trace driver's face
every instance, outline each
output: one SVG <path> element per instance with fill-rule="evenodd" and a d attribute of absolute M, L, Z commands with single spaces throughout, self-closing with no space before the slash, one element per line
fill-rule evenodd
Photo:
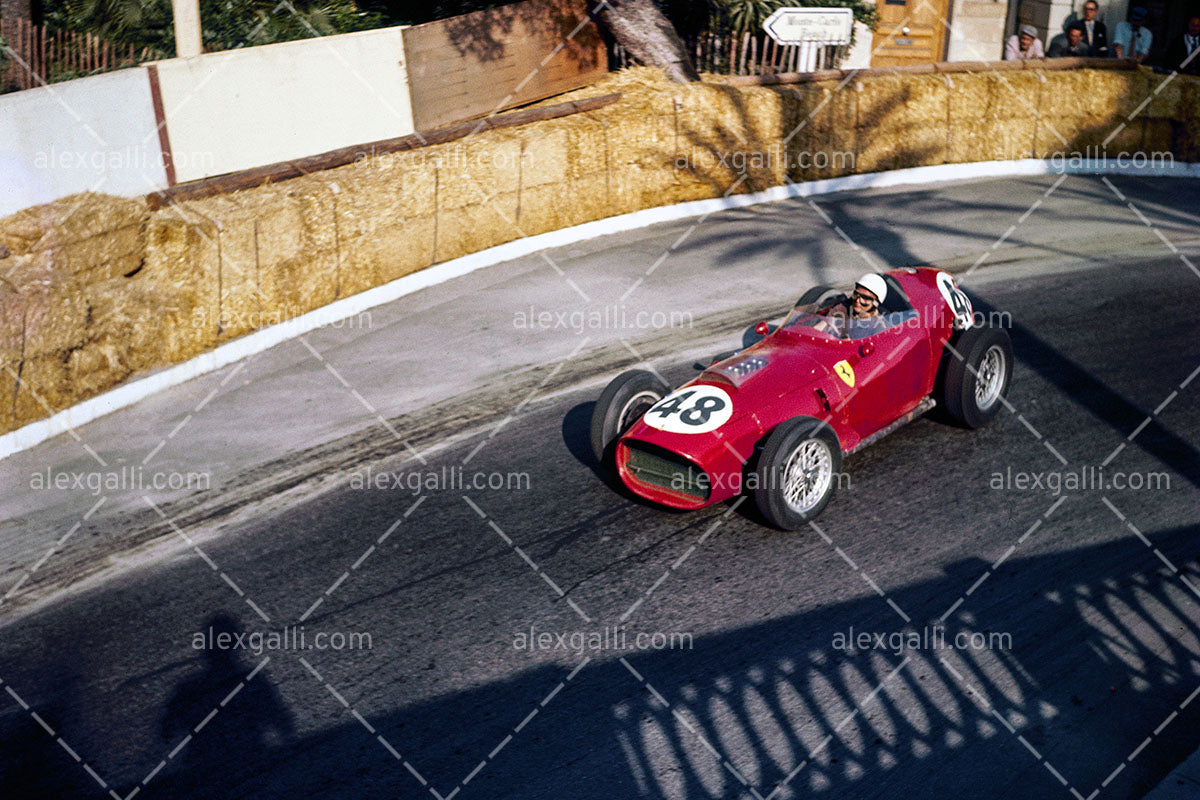
<path fill-rule="evenodd" d="M 857 316 L 861 316 L 874 314 L 877 310 L 878 300 L 876 296 L 871 292 L 861 287 L 856 287 L 852 296 L 852 311 Z"/>

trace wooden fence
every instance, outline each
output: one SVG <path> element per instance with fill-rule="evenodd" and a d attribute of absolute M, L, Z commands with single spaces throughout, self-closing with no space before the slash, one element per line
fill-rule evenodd
<path fill-rule="evenodd" d="M 137 51 L 132 45 L 121 47 L 89 33 L 61 30 L 50 30 L 43 26 L 32 25 L 28 20 L 18 18 L 12 20 L 0 19 L 0 34 L 9 48 L 0 59 L 5 68 L 0 71 L 0 91 L 19 90 L 135 65 L 143 61 L 159 59 L 164 55 L 148 48 Z"/>
<path fill-rule="evenodd" d="M 797 45 L 781 46 L 763 33 L 723 33 L 705 32 L 685 39 L 685 44 L 699 72 L 728 75 L 760 75 L 811 71 L 839 68 L 849 49 L 849 45 L 837 45 L 819 41 L 807 42 Z M 610 65 L 614 70 L 639 63 L 619 45 L 613 44 L 610 49 Z"/>

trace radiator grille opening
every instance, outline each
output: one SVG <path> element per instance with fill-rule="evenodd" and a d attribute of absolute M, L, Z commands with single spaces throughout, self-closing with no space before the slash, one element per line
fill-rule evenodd
<path fill-rule="evenodd" d="M 710 481 L 704 471 L 698 468 L 682 457 L 660 448 L 634 441 L 627 441 L 628 457 L 625 466 L 634 477 L 643 482 L 703 501 L 708 499 L 711 493 Z"/>

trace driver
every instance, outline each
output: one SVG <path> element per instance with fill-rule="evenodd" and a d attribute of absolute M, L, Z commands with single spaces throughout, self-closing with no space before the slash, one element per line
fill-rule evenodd
<path fill-rule="evenodd" d="M 882 277 L 875 273 L 866 273 L 856 283 L 852 294 L 848 301 L 849 307 L 849 316 L 853 319 L 867 319 L 880 317 L 880 305 L 886 298 L 888 289 L 886 283 Z"/>
<path fill-rule="evenodd" d="M 843 335 L 842 320 L 846 322 L 844 335 L 854 338 L 867 337 L 884 326 L 880 311 L 880 305 L 886 298 L 888 290 L 887 284 L 881 276 L 875 273 L 866 273 L 856 281 L 852 294 L 831 307 L 825 314 L 829 323 L 827 329 L 839 336 Z"/>

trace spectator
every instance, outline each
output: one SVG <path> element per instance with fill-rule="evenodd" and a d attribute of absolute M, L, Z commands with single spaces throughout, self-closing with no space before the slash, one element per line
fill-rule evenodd
<path fill-rule="evenodd" d="M 1007 41 L 1004 60 L 1021 60 L 1045 57 L 1042 45 L 1037 36 L 1037 30 L 1033 25 L 1025 24 L 1020 27 L 1019 33 L 1011 36 Z"/>
<path fill-rule="evenodd" d="M 1083 7 L 1083 17 L 1081 21 L 1084 27 L 1084 40 L 1089 48 L 1089 55 L 1093 57 L 1105 57 L 1109 56 L 1107 28 L 1104 22 L 1097 19 L 1098 9 L 1098 4 L 1096 0 L 1086 0 Z"/>
<path fill-rule="evenodd" d="M 1049 58 L 1072 57 L 1087 57 L 1091 51 L 1084 40 L 1084 22 L 1075 22 L 1068 27 L 1065 36 L 1057 37 L 1051 44 L 1048 54 Z"/>
<path fill-rule="evenodd" d="M 1189 75 L 1200 75 L 1200 29 L 1200 16 L 1194 15 L 1188 19 L 1186 31 L 1174 41 L 1168 51 L 1167 58 L 1167 67 Z"/>
<path fill-rule="evenodd" d="M 1148 13 L 1146 7 L 1136 6 L 1130 12 L 1128 22 L 1123 22 L 1116 26 L 1113 38 L 1113 49 L 1116 58 L 1121 59 L 1130 58 L 1140 63 L 1144 61 L 1149 54 L 1152 42 L 1152 33 L 1145 26 Z"/>

